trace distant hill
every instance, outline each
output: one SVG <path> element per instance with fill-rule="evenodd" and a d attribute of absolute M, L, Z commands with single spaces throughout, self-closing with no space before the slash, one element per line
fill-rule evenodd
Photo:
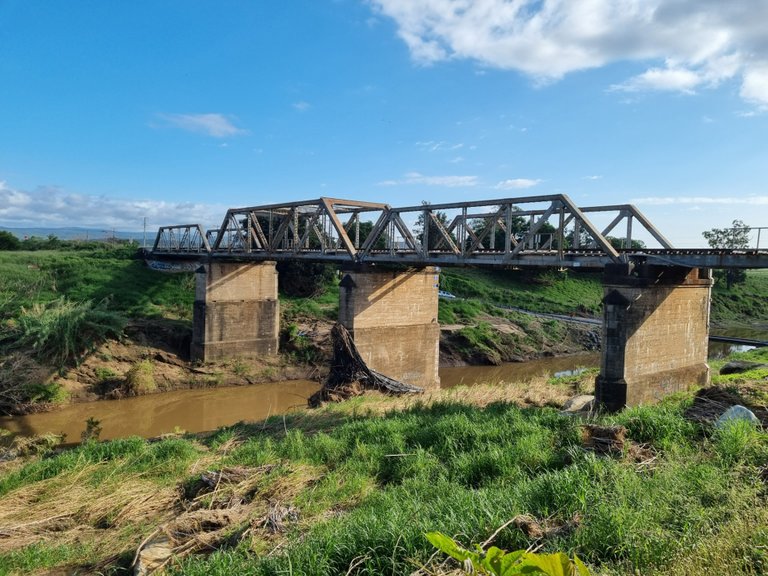
<path fill-rule="evenodd" d="M 141 243 L 144 237 L 143 232 L 132 232 L 113 230 L 83 228 L 79 227 L 49 228 L 42 227 L 36 228 L 16 228 L 0 226 L 0 230 L 5 230 L 10 232 L 22 240 L 26 238 L 34 236 L 42 238 L 46 238 L 51 234 L 62 240 L 88 240 L 92 241 L 107 240 L 114 238 L 128 240 L 135 240 Z M 151 231 L 147 230 L 147 245 L 153 244 L 156 231 Z"/>

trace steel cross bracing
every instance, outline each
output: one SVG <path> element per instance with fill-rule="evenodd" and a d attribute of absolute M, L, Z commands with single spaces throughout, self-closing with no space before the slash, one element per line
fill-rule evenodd
<path fill-rule="evenodd" d="M 676 250 L 642 213 L 631 205 L 578 207 L 564 194 L 442 204 L 432 204 L 395 208 L 386 204 L 329 198 L 228 210 L 221 227 L 204 233 L 199 224 L 160 227 L 152 252 L 152 258 L 166 259 L 208 256 L 215 259 L 242 260 L 276 260 L 299 259 L 359 264 L 376 263 L 419 265 L 552 266 L 563 267 L 601 267 L 611 263 L 633 262 L 700 267 L 768 267 L 768 252 L 738 253 L 720 250 Z M 661 247 L 656 249 L 633 249 L 633 235 L 640 227 Z M 614 249 L 608 237 L 615 230 L 621 230 L 622 248 Z M 587 213 L 610 219 L 610 223 L 601 229 L 588 218 Z"/>

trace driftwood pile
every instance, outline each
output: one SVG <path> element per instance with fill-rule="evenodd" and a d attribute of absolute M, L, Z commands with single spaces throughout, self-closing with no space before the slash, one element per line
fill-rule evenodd
<path fill-rule="evenodd" d="M 424 389 L 395 380 L 368 367 L 360 355 L 348 330 L 343 325 L 336 323 L 330 332 L 333 346 L 333 358 L 330 372 L 322 389 L 309 398 L 309 405 L 314 408 L 327 401 L 338 402 L 361 394 L 366 390 L 376 390 L 390 394 L 422 393 Z"/>

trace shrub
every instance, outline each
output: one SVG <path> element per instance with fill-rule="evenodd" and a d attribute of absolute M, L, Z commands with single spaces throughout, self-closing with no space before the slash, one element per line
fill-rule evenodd
<path fill-rule="evenodd" d="M 4 230 L 0 230 L 0 250 L 19 250 L 21 246 L 21 242 L 15 235 L 10 232 Z"/>
<path fill-rule="evenodd" d="M 125 392 L 129 395 L 140 395 L 150 393 L 157 391 L 157 385 L 154 378 L 154 371 L 151 361 L 147 360 L 143 360 L 133 365 L 126 374 L 125 379 Z"/>
<path fill-rule="evenodd" d="M 79 360 L 102 341 L 108 337 L 116 337 L 121 334 L 127 321 L 120 315 L 106 309 L 107 301 L 102 301 L 96 305 L 91 302 L 75 303 L 63 297 L 46 304 L 37 303 L 28 308 L 23 308 L 16 322 L 12 327 L 13 333 L 7 336 L 15 336 L 15 341 L 11 347 L 32 349 L 39 359 L 61 364 Z"/>

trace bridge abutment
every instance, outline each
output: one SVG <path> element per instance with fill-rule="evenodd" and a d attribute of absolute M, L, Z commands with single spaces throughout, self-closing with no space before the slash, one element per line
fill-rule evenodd
<path fill-rule="evenodd" d="M 369 367 L 385 375 L 409 384 L 429 388 L 439 387 L 438 365 L 439 361 L 438 287 L 439 273 L 436 267 L 413 268 L 405 270 L 383 270 L 371 267 L 363 267 L 346 271 L 341 281 L 339 320 L 350 332 L 361 356 Z"/>
<path fill-rule="evenodd" d="M 604 312 L 601 370 L 596 382 L 596 401 L 611 411 L 624 407 L 655 402 L 668 394 L 688 389 L 691 385 L 708 385 L 710 373 L 707 362 L 710 304 L 712 280 L 710 270 L 655 266 L 609 265 L 605 269 L 603 306 Z"/>
<path fill-rule="evenodd" d="M 278 350 L 279 312 L 277 273 L 274 262 L 245 263 L 231 262 L 222 263 L 210 262 L 200 267 L 196 274 L 196 291 L 193 318 L 192 359 L 210 361 L 231 357 L 254 357 L 277 354 Z"/>

